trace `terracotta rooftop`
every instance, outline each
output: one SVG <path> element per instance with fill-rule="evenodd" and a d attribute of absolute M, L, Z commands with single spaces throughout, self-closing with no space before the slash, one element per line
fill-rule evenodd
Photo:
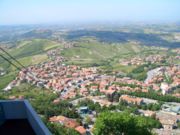
<path fill-rule="evenodd" d="M 86 130 L 83 126 L 79 126 L 74 129 L 79 132 L 81 134 L 86 134 Z"/>

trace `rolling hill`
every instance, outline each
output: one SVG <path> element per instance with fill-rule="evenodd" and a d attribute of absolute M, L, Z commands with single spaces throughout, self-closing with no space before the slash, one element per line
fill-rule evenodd
<path fill-rule="evenodd" d="M 152 46 L 160 46 L 164 47 L 175 48 L 180 47 L 180 42 L 171 42 L 162 38 L 163 34 L 151 33 L 135 32 L 131 32 L 113 31 L 101 31 L 83 30 L 78 30 L 76 31 L 72 31 L 68 32 L 65 38 L 69 40 L 77 40 L 83 37 L 93 37 L 97 38 L 100 42 L 111 43 L 126 43 L 130 41 L 133 41 L 138 42 L 143 45 Z"/>
<path fill-rule="evenodd" d="M 22 64 L 25 66 L 27 66 L 40 63 L 46 61 L 47 61 L 48 57 L 47 58 L 46 52 L 51 49 L 59 47 L 62 47 L 62 45 L 56 42 L 45 39 L 34 39 L 32 40 L 27 40 L 21 41 L 16 44 L 18 44 L 17 46 L 7 50 L 8 52 Z M 8 83 L 14 79 L 17 73 L 17 69 L 13 66 L 0 57 L 0 67 L 1 67 L 7 70 L 7 74 L 3 76 L 0 76 L 0 89 L 4 88 Z M 5 54 L 1 52 L 1 54 L 2 54 L 8 58 L 9 58 L 10 61 L 17 65 L 17 64 Z M 20 67 L 19 65 L 18 67 Z"/>
<path fill-rule="evenodd" d="M 18 44 L 17 46 L 10 49 L 8 51 L 12 56 L 18 60 L 23 64 L 25 64 L 25 66 L 36 63 L 38 63 L 37 61 L 41 62 L 41 60 L 43 61 L 48 57 L 45 54 L 45 52 L 49 50 L 57 47 L 61 47 L 62 45 L 59 44 L 59 43 L 45 39 L 34 39 L 32 40 L 27 40 L 21 41 L 16 44 Z M 6 66 L 7 69 L 7 64 L 4 64 L 8 62 L 6 62 L 1 58 L 0 57 L 0 61 L 2 65 L 2 66 Z M 36 58 L 39 57 L 39 61 L 37 58 L 36 61 L 33 61 L 34 58 Z M 4 56 L 6 56 L 5 53 Z M 43 56 L 44 58 L 44 59 L 42 58 Z"/>

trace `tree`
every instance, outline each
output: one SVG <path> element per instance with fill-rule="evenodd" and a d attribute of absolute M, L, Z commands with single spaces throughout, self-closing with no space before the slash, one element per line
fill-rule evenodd
<path fill-rule="evenodd" d="M 100 114 L 95 123 L 93 133 L 96 135 L 119 135 L 123 134 L 128 135 L 151 135 L 151 129 L 154 128 L 159 128 L 161 125 L 158 121 L 151 118 L 147 118 L 142 116 L 134 116 L 128 113 L 109 112 L 104 112 Z"/>
<path fill-rule="evenodd" d="M 90 124 L 92 124 L 92 119 L 88 116 L 86 116 L 85 121 L 85 123 Z"/>
<path fill-rule="evenodd" d="M 177 126 L 180 130 L 180 120 L 177 124 Z"/>

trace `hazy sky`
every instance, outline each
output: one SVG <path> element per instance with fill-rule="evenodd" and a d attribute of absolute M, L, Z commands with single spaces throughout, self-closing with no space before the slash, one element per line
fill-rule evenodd
<path fill-rule="evenodd" d="M 52 23 L 83 22 L 96 22 L 94 21 L 102 22 L 106 21 L 131 22 L 168 22 L 180 21 L 180 0 L 0 0 L 0 25 L 9 24 L 25 24 Z"/>

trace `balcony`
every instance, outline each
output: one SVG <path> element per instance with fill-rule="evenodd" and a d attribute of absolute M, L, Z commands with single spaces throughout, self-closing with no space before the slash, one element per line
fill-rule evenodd
<path fill-rule="evenodd" d="M 0 100 L 0 135 L 51 135 L 50 131 L 47 128 L 41 120 L 30 104 L 27 100 Z"/>

